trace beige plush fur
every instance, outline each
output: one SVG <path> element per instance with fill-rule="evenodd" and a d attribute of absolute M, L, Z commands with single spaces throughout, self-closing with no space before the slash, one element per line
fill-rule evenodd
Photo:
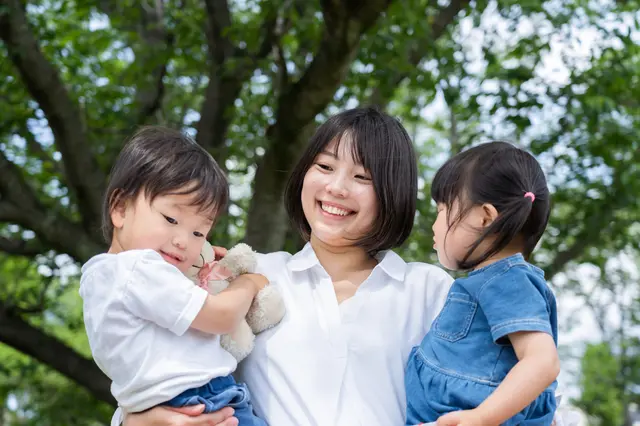
<path fill-rule="evenodd" d="M 239 362 L 243 359 L 253 350 L 255 335 L 272 327 L 279 323 L 285 314 L 284 304 L 280 293 L 274 285 L 269 284 L 258 293 L 251 306 L 245 320 L 240 323 L 234 332 L 221 336 L 221 346 L 231 354 Z M 230 249 L 225 257 L 219 261 L 220 266 L 227 268 L 231 273 L 231 277 L 227 280 L 209 280 L 208 285 L 210 294 L 216 294 L 225 289 L 231 280 L 242 274 L 254 272 L 256 267 L 256 256 L 250 246 L 241 243 Z M 210 244 L 205 242 L 202 252 L 202 257 L 207 264 L 214 260 L 214 253 Z M 194 267 L 188 271 L 188 277 L 197 282 L 197 276 L 199 269 Z"/>

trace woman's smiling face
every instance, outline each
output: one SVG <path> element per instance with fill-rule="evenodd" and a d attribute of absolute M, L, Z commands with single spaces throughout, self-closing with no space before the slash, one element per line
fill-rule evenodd
<path fill-rule="evenodd" d="M 377 215 L 378 201 L 370 174 L 362 165 L 355 162 L 352 153 L 352 143 L 347 132 L 339 143 L 335 140 L 329 143 L 324 150 L 317 155 L 314 162 L 305 175 L 301 195 L 303 211 L 311 229 L 311 236 L 331 246 L 350 246 L 371 231 L 371 227 Z"/>

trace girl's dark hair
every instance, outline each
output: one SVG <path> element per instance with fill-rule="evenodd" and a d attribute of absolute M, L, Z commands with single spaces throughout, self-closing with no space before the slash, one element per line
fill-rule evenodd
<path fill-rule="evenodd" d="M 209 153 L 190 138 L 179 131 L 159 126 L 149 126 L 141 129 L 130 138 L 120 153 L 111 170 L 110 179 L 103 202 L 102 219 L 103 236 L 108 243 L 112 240 L 113 228 L 110 213 L 117 205 L 134 199 L 143 191 L 146 198 L 151 201 L 159 195 L 174 194 L 194 194 L 193 205 L 204 212 L 212 211 L 212 221 L 218 213 L 226 210 L 229 198 L 228 182 L 224 173 Z"/>
<path fill-rule="evenodd" d="M 417 160 L 411 140 L 401 123 L 396 119 L 373 107 L 362 107 L 345 111 L 331 117 L 317 129 L 289 178 L 285 194 L 285 206 L 290 219 L 306 241 L 310 238 L 311 229 L 302 209 L 301 196 L 304 178 L 317 157 L 332 141 L 336 141 L 335 152 L 338 152 L 339 144 L 345 141 L 351 142 L 351 153 L 355 162 L 361 164 L 371 174 L 373 185 L 378 202 L 378 209 L 370 233 L 354 243 L 372 254 L 401 245 L 409 235 L 412 230 L 416 208 L 417 192 Z"/>
<path fill-rule="evenodd" d="M 436 173 L 431 189 L 431 196 L 436 203 L 445 205 L 450 217 L 455 201 L 460 207 L 455 218 L 447 217 L 449 229 L 460 223 L 473 207 L 487 203 L 493 205 L 498 212 L 498 217 L 479 237 L 470 247 L 465 256 L 459 263 L 460 269 L 471 269 L 506 247 L 517 237 L 523 238 L 523 254 L 527 259 L 540 239 L 547 225 L 550 213 L 550 197 L 545 176 L 539 164 L 532 155 L 506 142 L 490 142 L 473 147 L 456 155 L 447 161 Z M 495 242 L 481 255 L 475 259 L 469 259 L 473 252 L 488 236 L 495 236 Z M 536 198 L 533 202 L 530 196 L 525 196 L 530 191 Z"/>

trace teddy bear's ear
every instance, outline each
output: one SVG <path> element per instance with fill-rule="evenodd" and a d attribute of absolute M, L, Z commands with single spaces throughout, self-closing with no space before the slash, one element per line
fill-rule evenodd
<path fill-rule="evenodd" d="M 201 268 L 205 263 L 209 263 L 215 260 L 215 256 L 213 248 L 209 242 L 205 241 L 202 248 L 200 257 L 198 260 L 197 264 L 191 266 L 187 272 L 187 276 L 192 279 L 196 278 Z"/>
<path fill-rule="evenodd" d="M 201 253 L 202 258 L 203 258 L 205 263 L 207 263 L 211 262 L 216 259 L 215 258 L 215 254 L 213 248 L 209 242 L 205 241 L 202 248 Z"/>

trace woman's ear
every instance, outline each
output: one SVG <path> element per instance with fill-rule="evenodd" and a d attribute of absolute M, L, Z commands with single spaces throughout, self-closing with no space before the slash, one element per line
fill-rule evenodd
<path fill-rule="evenodd" d="M 498 211 L 492 204 L 486 203 L 481 206 L 482 212 L 482 226 L 487 227 L 491 225 L 495 220 L 498 216 Z"/>

